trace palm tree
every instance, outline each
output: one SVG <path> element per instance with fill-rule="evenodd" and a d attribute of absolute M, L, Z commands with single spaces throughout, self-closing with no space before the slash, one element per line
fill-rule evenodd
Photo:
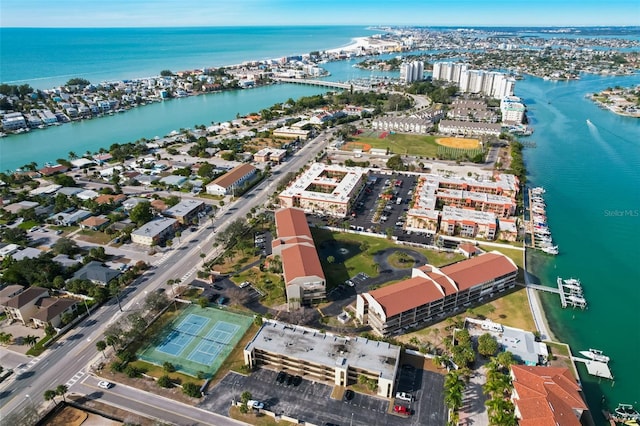
<path fill-rule="evenodd" d="M 55 400 L 55 396 L 57 396 L 57 394 L 55 390 L 46 390 L 44 393 L 44 397 L 45 401 L 49 401 L 52 400 L 56 405 L 57 403 Z"/>
<path fill-rule="evenodd" d="M 71 151 L 68 154 L 68 158 L 72 161 L 78 158 L 77 154 L 75 152 Z"/>
<path fill-rule="evenodd" d="M 56 387 L 55 392 L 58 396 L 62 396 L 64 402 L 66 402 L 65 395 L 68 390 L 68 388 L 66 385 L 62 384 Z"/>
<path fill-rule="evenodd" d="M 101 351 L 104 357 L 106 358 L 104 351 L 106 349 L 107 345 L 105 341 L 101 340 L 96 342 L 96 346 L 97 350 Z"/>
<path fill-rule="evenodd" d="M 24 343 L 30 345 L 28 346 L 34 347 L 38 340 L 37 336 L 32 335 L 28 335 L 23 338 Z"/>
<path fill-rule="evenodd" d="M 112 346 L 115 351 L 116 349 L 116 344 L 119 343 L 119 339 L 117 336 L 113 335 L 107 335 L 105 338 L 105 343 L 110 346 Z"/>
<path fill-rule="evenodd" d="M 11 333 L 1 332 L 0 333 L 0 344 L 5 345 L 9 344 L 12 340 L 13 339 L 13 335 Z"/>

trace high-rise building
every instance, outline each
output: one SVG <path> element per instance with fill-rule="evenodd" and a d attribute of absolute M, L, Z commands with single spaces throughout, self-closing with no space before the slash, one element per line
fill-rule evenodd
<path fill-rule="evenodd" d="M 469 69 L 468 64 L 449 62 L 438 62 L 434 64 L 432 76 L 433 80 L 439 80 L 457 83 L 461 93 L 471 93 L 487 95 L 497 99 L 513 95 L 515 80 L 503 73 Z"/>
<path fill-rule="evenodd" d="M 405 62 L 401 64 L 400 71 L 400 80 L 405 83 L 410 83 L 422 80 L 424 73 L 424 63 L 421 61 L 414 61 L 412 62 Z"/>

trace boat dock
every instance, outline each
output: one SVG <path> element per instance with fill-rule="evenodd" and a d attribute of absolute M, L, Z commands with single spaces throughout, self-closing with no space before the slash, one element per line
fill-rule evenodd
<path fill-rule="evenodd" d="M 593 376 L 613 380 L 613 376 L 609 368 L 607 363 L 588 359 L 579 357 L 572 356 L 571 359 L 576 362 L 584 363 L 586 367 L 589 374 Z"/>
<path fill-rule="evenodd" d="M 526 287 L 541 291 L 557 294 L 560 296 L 561 305 L 564 309 L 569 306 L 576 308 L 577 307 L 583 309 L 587 308 L 587 303 L 583 293 L 580 281 L 572 278 L 565 280 L 559 277 L 558 277 L 556 282 L 557 286 L 556 288 L 547 286 L 531 284 L 527 284 Z"/>
<path fill-rule="evenodd" d="M 546 205 L 542 196 L 545 191 L 542 187 L 528 188 L 528 204 L 529 220 L 525 221 L 525 232 L 530 235 L 528 247 L 539 250 L 548 254 L 554 255 L 558 255 L 558 246 L 553 244 L 551 232 L 547 224 L 546 209 Z"/>

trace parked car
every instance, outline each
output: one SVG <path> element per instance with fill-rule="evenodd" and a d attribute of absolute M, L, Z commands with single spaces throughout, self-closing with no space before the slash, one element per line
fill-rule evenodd
<path fill-rule="evenodd" d="M 289 386 L 293 384 L 293 376 L 289 375 L 287 375 L 286 381 L 286 385 Z"/>
<path fill-rule="evenodd" d="M 106 381 L 99 381 L 97 386 L 103 389 L 109 389 L 113 387 L 114 385 L 113 383 Z"/>
<path fill-rule="evenodd" d="M 344 398 L 348 401 L 352 400 L 354 398 L 355 394 L 353 390 L 348 389 L 348 390 L 345 391 Z"/>
<path fill-rule="evenodd" d="M 395 405 L 394 408 L 394 412 L 405 415 L 410 415 L 410 411 L 407 407 L 400 405 Z"/>
<path fill-rule="evenodd" d="M 239 287 L 241 288 L 245 288 L 251 285 L 251 283 L 247 281 L 245 281 L 241 283 Z"/>
<path fill-rule="evenodd" d="M 352 280 L 348 280 L 345 282 L 348 286 L 353 287 L 354 287 L 355 284 L 354 283 Z"/>
<path fill-rule="evenodd" d="M 282 383 L 286 380 L 287 376 L 287 373 L 280 371 L 277 376 L 276 379 L 276 380 L 278 383 Z"/>
<path fill-rule="evenodd" d="M 217 290 L 222 290 L 223 288 L 223 287 L 217 284 L 215 284 L 214 283 L 213 288 Z"/>
<path fill-rule="evenodd" d="M 412 395 L 408 393 L 404 392 L 397 392 L 395 396 L 396 399 L 402 400 L 410 402 L 413 400 Z"/>
<path fill-rule="evenodd" d="M 298 375 L 295 375 L 293 379 L 293 385 L 295 386 L 299 386 L 302 382 L 302 377 Z"/>

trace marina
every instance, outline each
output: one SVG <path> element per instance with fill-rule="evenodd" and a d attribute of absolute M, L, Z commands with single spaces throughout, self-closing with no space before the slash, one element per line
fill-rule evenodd
<path fill-rule="evenodd" d="M 562 278 L 558 277 L 556 282 L 557 286 L 556 288 L 542 285 L 527 284 L 527 288 L 529 288 L 550 293 L 559 294 L 562 308 L 571 307 L 585 309 L 587 306 L 587 302 L 584 296 L 581 284 L 578 279 L 571 278 L 564 280 Z"/>
<path fill-rule="evenodd" d="M 529 221 L 525 221 L 526 225 L 526 232 L 530 235 L 529 240 L 528 247 L 539 250 L 547 254 L 556 255 L 559 253 L 558 246 L 554 245 L 550 230 L 547 223 L 546 206 L 543 196 L 545 192 L 544 188 L 540 187 L 535 187 L 528 190 Z"/>

